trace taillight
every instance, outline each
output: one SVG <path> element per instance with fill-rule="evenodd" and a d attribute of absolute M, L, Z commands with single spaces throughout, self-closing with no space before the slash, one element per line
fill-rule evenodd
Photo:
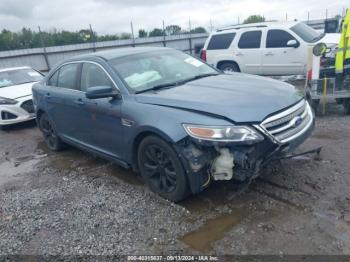
<path fill-rule="evenodd" d="M 307 75 L 307 79 L 308 81 L 312 80 L 312 69 L 310 69 L 309 71 L 308 69 Z"/>
<path fill-rule="evenodd" d="M 204 61 L 208 60 L 207 59 L 206 54 L 206 50 L 202 49 L 200 54 L 200 58 Z"/>

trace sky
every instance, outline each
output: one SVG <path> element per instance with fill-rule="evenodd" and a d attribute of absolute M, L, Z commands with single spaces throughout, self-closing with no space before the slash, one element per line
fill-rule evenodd
<path fill-rule="evenodd" d="M 350 7 L 350 0 L 212 0 L 96 0 L 0 0 L 0 30 L 5 28 L 13 31 L 17 31 L 24 27 L 29 27 L 35 30 L 40 26 L 42 30 L 49 30 L 53 29 L 74 31 L 91 26 L 99 34 L 114 34 L 124 32 L 130 32 L 130 22 L 133 22 L 135 33 L 140 29 L 150 30 L 156 27 L 161 28 L 163 19 L 166 25 L 177 24 L 184 29 L 188 29 L 190 19 L 192 28 L 202 26 L 209 30 L 243 21 L 248 15 L 257 14 L 263 15 L 268 20 L 290 20 L 294 19 L 307 20 L 309 12 L 310 19 L 325 18 L 327 7 L 329 17 L 342 13 L 345 7 Z"/>

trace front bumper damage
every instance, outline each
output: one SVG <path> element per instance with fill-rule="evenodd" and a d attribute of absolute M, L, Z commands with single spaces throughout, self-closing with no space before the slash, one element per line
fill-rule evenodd
<path fill-rule="evenodd" d="M 227 142 L 209 142 L 188 137 L 176 144 L 176 148 L 187 173 L 192 193 L 197 193 L 203 190 L 214 180 L 234 180 L 242 182 L 250 181 L 258 176 L 262 168 L 272 161 L 290 156 L 292 152 L 310 136 L 314 128 L 314 120 L 312 123 L 304 132 L 287 143 L 279 143 L 268 136 L 264 134 L 265 138 L 262 142 L 250 145 L 239 145 Z"/>

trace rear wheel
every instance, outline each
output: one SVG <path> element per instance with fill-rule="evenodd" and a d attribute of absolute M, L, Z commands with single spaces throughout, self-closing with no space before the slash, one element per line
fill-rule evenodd
<path fill-rule="evenodd" d="M 350 115 L 350 99 L 343 99 L 343 104 L 345 112 L 345 114 Z"/>
<path fill-rule="evenodd" d="M 64 144 L 58 136 L 52 125 L 52 124 L 45 113 L 44 113 L 40 116 L 39 123 L 39 127 L 41 131 L 42 132 L 46 143 L 50 150 L 55 151 L 59 151 L 63 149 L 64 148 Z"/>
<path fill-rule="evenodd" d="M 146 183 L 150 188 L 151 190 L 165 198 L 175 202 L 179 201 L 185 198 L 189 195 L 189 189 L 186 174 L 176 153 L 172 146 L 163 140 L 155 136 L 147 136 L 140 144 L 138 151 L 138 164 L 140 172 Z"/>
<path fill-rule="evenodd" d="M 219 68 L 220 70 L 226 73 L 235 72 L 240 72 L 240 70 L 237 64 L 232 62 L 225 62 L 221 64 L 220 63 Z"/>

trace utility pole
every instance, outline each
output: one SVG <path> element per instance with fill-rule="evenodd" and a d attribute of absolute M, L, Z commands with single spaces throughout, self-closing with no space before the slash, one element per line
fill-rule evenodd
<path fill-rule="evenodd" d="M 50 70 L 50 66 L 49 61 L 47 55 L 46 47 L 43 39 L 41 29 L 39 25 L 38 27 L 39 33 L 41 44 L 43 48 L 43 52 L 44 50 L 43 54 L 47 68 L 48 72 Z"/>
<path fill-rule="evenodd" d="M 90 31 L 92 44 L 93 44 L 93 52 L 97 52 L 96 51 L 95 36 L 93 31 L 92 28 L 91 24 L 89 24 Z"/>
<path fill-rule="evenodd" d="M 328 17 L 328 9 L 326 7 L 326 21 Z"/>
<path fill-rule="evenodd" d="M 288 21 L 288 14 L 286 12 L 286 21 Z"/>
<path fill-rule="evenodd" d="M 135 47 L 135 39 L 133 25 L 132 20 L 130 23 L 131 27 L 132 39 L 132 44 L 133 42 L 132 46 Z"/>
<path fill-rule="evenodd" d="M 192 43 L 191 28 L 191 21 L 189 18 L 189 40 L 190 50 L 190 54 L 192 54 Z"/>
<path fill-rule="evenodd" d="M 163 45 L 165 48 L 166 44 L 166 37 L 165 24 L 163 19 L 162 23 L 163 31 Z"/>
<path fill-rule="evenodd" d="M 210 32 L 212 32 L 213 28 L 212 20 L 210 18 Z"/>
<path fill-rule="evenodd" d="M 307 20 L 307 24 L 309 24 L 310 16 L 310 12 L 308 10 Z"/>

